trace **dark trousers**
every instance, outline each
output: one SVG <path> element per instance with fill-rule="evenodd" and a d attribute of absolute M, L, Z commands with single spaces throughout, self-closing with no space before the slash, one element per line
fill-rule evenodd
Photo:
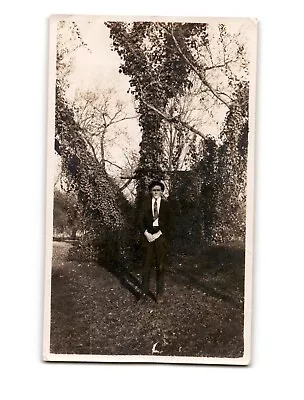
<path fill-rule="evenodd" d="M 160 237 L 153 242 L 149 243 L 148 240 L 145 244 L 145 254 L 144 267 L 142 277 L 143 277 L 142 288 L 144 293 L 148 295 L 149 289 L 149 285 L 151 273 L 153 266 L 157 267 L 156 268 L 156 291 L 158 295 L 163 294 L 164 288 L 164 269 L 167 262 L 167 244 L 165 239 L 162 234 Z M 151 233 L 155 233 L 159 229 L 154 229 L 155 232 L 152 231 Z"/>

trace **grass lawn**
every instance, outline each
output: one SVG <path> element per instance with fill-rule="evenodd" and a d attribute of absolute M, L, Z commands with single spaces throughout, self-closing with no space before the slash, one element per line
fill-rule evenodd
<path fill-rule="evenodd" d="M 160 305 L 151 300 L 146 304 L 138 304 L 135 296 L 136 288 L 135 282 L 140 276 L 139 265 L 134 266 L 122 281 L 108 270 L 92 262 L 82 263 L 67 260 L 67 255 L 70 244 L 63 242 L 54 242 L 52 278 L 51 323 L 51 352 L 63 354 L 132 355 L 193 356 L 216 357 L 241 357 L 243 353 L 244 247 L 237 245 L 233 245 L 211 248 L 199 257 L 180 257 L 173 260 L 165 276 L 165 295 L 164 304 Z"/>

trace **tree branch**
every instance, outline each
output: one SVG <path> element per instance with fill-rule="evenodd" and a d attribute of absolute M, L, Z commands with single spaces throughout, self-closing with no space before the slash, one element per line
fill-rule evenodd
<path fill-rule="evenodd" d="M 202 82 L 211 92 L 216 98 L 230 109 L 230 105 L 216 93 L 216 92 L 207 81 L 205 77 L 196 67 L 186 56 L 180 47 L 178 42 L 174 34 L 173 29 L 173 25 L 170 32 L 167 28 L 165 28 L 168 34 L 169 33 L 170 34 L 175 44 L 175 46 L 180 54 L 186 62 L 200 79 Z"/>
<path fill-rule="evenodd" d="M 108 163 L 116 167 L 117 168 L 122 169 L 120 170 L 124 169 L 120 166 L 116 164 L 115 163 L 105 159 L 103 161 Z"/>
<path fill-rule="evenodd" d="M 110 126 L 110 124 L 113 124 L 118 123 L 122 121 L 127 120 L 138 118 L 138 116 L 133 116 L 131 117 L 124 117 L 118 120 L 112 122 L 108 125 Z"/>
<path fill-rule="evenodd" d="M 122 111 L 121 109 L 118 109 L 115 113 L 113 117 L 109 117 L 110 121 L 108 124 L 109 127 L 110 125 L 116 123 L 116 121 L 114 121 L 115 119 Z"/>
<path fill-rule="evenodd" d="M 126 187 L 127 189 L 127 186 L 131 183 L 134 178 L 132 177 L 130 177 L 126 183 L 121 187 L 120 186 L 119 190 L 121 193 Z"/>
<path fill-rule="evenodd" d="M 174 123 L 178 125 L 182 126 L 188 130 L 196 134 L 204 139 L 206 138 L 206 135 L 201 132 L 194 127 L 185 122 L 181 120 L 176 117 L 171 117 L 167 115 L 163 112 L 151 104 L 146 102 L 142 97 L 141 99 L 142 101 L 145 105 L 156 113 L 163 117 L 163 118 L 169 122 Z"/>
<path fill-rule="evenodd" d="M 216 92 L 219 94 L 223 95 L 227 97 L 232 101 L 233 101 L 232 97 L 227 94 L 223 92 Z"/>
<path fill-rule="evenodd" d="M 82 134 L 84 141 L 85 139 L 85 141 L 89 146 L 92 151 L 93 155 L 95 159 L 95 162 L 96 160 L 99 164 L 99 161 L 95 151 L 94 147 L 90 141 L 83 135 Z"/>
<path fill-rule="evenodd" d="M 222 64 L 217 64 L 210 66 L 203 67 L 205 71 L 213 69 L 227 67 L 228 64 L 232 63 L 237 61 L 237 59 L 233 60 L 224 61 Z"/>

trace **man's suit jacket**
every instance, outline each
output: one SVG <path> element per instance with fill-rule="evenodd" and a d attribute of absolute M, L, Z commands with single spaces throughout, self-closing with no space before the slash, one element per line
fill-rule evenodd
<path fill-rule="evenodd" d="M 153 225 L 152 202 L 152 197 L 148 197 L 143 203 L 140 211 L 139 220 L 139 224 L 141 237 L 146 230 L 152 234 Z M 171 225 L 170 216 L 170 208 L 167 201 L 162 198 L 160 203 L 159 216 L 159 228 L 164 236 L 164 238 L 168 239 L 170 232 L 170 223 Z"/>

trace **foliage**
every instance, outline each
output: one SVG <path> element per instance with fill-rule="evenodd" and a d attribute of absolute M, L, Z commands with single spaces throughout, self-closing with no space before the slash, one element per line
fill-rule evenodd
<path fill-rule="evenodd" d="M 221 241 L 226 240 L 245 239 L 246 219 L 246 193 L 247 171 L 248 130 L 248 109 L 249 89 L 248 84 L 240 83 L 236 91 L 236 101 L 231 109 L 227 114 L 224 128 L 220 135 L 224 143 L 219 147 L 217 179 L 218 185 L 217 217 L 218 222 L 214 235 L 216 239 Z"/>
<path fill-rule="evenodd" d="M 218 175 L 217 171 L 218 157 L 218 146 L 215 140 L 210 138 L 205 141 L 203 151 L 203 158 L 200 164 L 201 164 L 202 183 L 201 196 L 203 215 L 202 223 L 204 232 L 204 240 L 207 242 L 213 241 L 214 235 L 213 237 L 215 223 L 217 216 L 217 203 L 219 191 L 218 184 Z"/>
<path fill-rule="evenodd" d="M 76 233 L 80 226 L 78 205 L 77 200 L 72 194 L 65 193 L 55 189 L 54 194 L 53 222 L 54 236 L 62 235 L 65 237 L 69 237 L 76 240 Z"/>
<path fill-rule="evenodd" d="M 200 251 L 200 246 L 202 234 L 200 222 L 202 218 L 201 192 L 200 194 L 201 183 L 199 171 L 195 170 L 190 171 L 176 171 L 171 174 L 171 180 L 172 188 L 169 199 L 172 215 L 172 239 L 173 252 L 179 254 L 193 254 L 197 251 Z"/>
<path fill-rule="evenodd" d="M 247 167 L 248 133 L 248 108 L 249 88 L 247 83 L 239 83 L 238 87 L 235 94 L 236 101 L 226 115 L 225 124 L 220 136 L 222 143 L 218 145 L 211 139 L 205 143 L 203 161 L 201 165 L 203 177 L 202 196 L 203 201 L 205 238 L 209 241 L 222 242 L 240 239 L 244 240 L 245 236 L 246 220 L 246 189 Z"/>

